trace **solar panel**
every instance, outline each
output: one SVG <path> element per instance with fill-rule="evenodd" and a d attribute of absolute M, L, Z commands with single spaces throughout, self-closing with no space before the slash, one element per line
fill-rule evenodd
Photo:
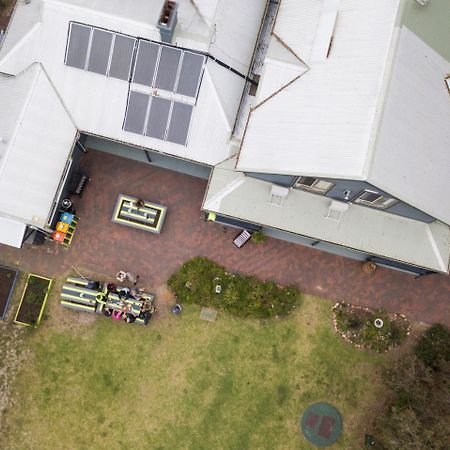
<path fill-rule="evenodd" d="M 171 105 L 172 101 L 158 97 L 152 97 L 149 116 L 147 126 L 147 130 L 146 134 L 148 136 L 162 140 L 164 140 Z"/>
<path fill-rule="evenodd" d="M 161 46 L 150 42 L 140 40 L 133 77 L 133 82 L 141 84 L 151 87 L 153 79 L 158 57 L 160 47 Z"/>
<path fill-rule="evenodd" d="M 136 133 L 143 134 L 147 109 L 149 98 L 148 94 L 145 94 L 133 91 L 130 91 L 128 102 L 128 106 L 123 130 Z"/>
<path fill-rule="evenodd" d="M 91 46 L 88 66 L 87 70 L 91 72 L 97 73 L 102 75 L 106 75 L 108 66 L 111 47 L 113 33 L 102 30 L 94 28 L 92 41 Z"/>
<path fill-rule="evenodd" d="M 181 56 L 181 50 L 166 46 L 162 46 L 161 55 L 158 67 L 157 74 L 155 82 L 155 87 L 159 89 L 170 91 L 174 90 L 178 67 Z"/>
<path fill-rule="evenodd" d="M 174 143 L 182 145 L 186 145 L 187 139 L 193 107 L 192 105 L 184 104 L 185 103 L 174 102 L 169 128 L 166 140 Z"/>
<path fill-rule="evenodd" d="M 128 81 L 130 73 L 131 63 L 132 60 L 134 47 L 136 40 L 122 35 L 116 34 L 109 72 L 109 76 L 123 80 Z"/>
<path fill-rule="evenodd" d="M 72 23 L 70 30 L 69 42 L 67 52 L 66 61 L 66 65 L 69 66 L 85 70 L 86 57 L 90 38 L 91 28 L 85 26 Z"/>
<path fill-rule="evenodd" d="M 204 56 L 188 52 L 184 52 L 183 60 L 177 87 L 176 92 L 180 94 L 192 97 L 196 96 L 204 61 Z"/>

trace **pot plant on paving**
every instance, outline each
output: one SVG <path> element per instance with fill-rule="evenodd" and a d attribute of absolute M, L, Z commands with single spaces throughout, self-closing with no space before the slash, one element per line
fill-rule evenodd
<path fill-rule="evenodd" d="M 0 266 L 0 319 L 4 319 L 6 315 L 8 306 L 12 296 L 17 278 L 18 274 L 18 270 L 8 268 L 6 267 Z"/>
<path fill-rule="evenodd" d="M 52 281 L 51 279 L 32 274 L 31 273 L 28 277 L 14 322 L 22 325 L 31 326 L 38 326 L 42 317 L 46 302 L 49 294 Z"/>

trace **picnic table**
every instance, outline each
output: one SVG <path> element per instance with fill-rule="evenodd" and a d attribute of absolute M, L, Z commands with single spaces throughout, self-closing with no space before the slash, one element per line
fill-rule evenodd
<path fill-rule="evenodd" d="M 147 201 L 142 201 L 143 205 L 139 205 L 139 201 L 138 198 L 122 194 L 119 194 L 114 211 L 112 219 L 112 222 L 159 234 L 161 231 L 167 209 L 165 206 Z"/>
<path fill-rule="evenodd" d="M 135 288 L 131 289 L 126 287 L 114 286 L 114 291 L 110 291 L 107 284 L 94 281 L 82 278 L 72 277 L 68 277 L 62 288 L 61 297 L 61 306 L 78 311 L 92 312 L 114 318 L 118 320 L 122 319 L 129 323 L 134 323 L 142 325 L 146 325 L 155 311 L 154 302 L 155 296 L 140 289 Z"/>

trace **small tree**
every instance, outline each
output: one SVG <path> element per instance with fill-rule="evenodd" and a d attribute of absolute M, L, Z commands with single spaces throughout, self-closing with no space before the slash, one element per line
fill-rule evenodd
<path fill-rule="evenodd" d="M 431 367 L 435 370 L 438 369 L 442 361 L 450 362 L 450 330 L 441 324 L 436 324 L 425 331 L 418 341 L 414 351 L 416 355 L 427 367 Z"/>
<path fill-rule="evenodd" d="M 386 405 L 385 412 L 377 418 L 374 425 L 376 440 L 376 444 L 370 448 L 377 450 L 447 450 L 450 439 L 450 390 L 449 386 L 450 374 L 450 359 L 449 354 L 450 342 L 448 338 L 450 330 L 442 325 L 436 325 L 427 330 L 418 340 L 413 352 L 397 361 L 384 371 L 384 380 L 391 393 L 389 400 Z"/>

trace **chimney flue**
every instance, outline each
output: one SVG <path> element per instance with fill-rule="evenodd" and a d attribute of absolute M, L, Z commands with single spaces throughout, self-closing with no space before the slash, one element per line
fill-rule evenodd
<path fill-rule="evenodd" d="M 177 22 L 177 18 L 178 2 L 171 0 L 165 0 L 160 14 L 157 26 L 160 31 L 161 39 L 162 42 L 171 43 L 173 38 L 174 33 Z"/>

